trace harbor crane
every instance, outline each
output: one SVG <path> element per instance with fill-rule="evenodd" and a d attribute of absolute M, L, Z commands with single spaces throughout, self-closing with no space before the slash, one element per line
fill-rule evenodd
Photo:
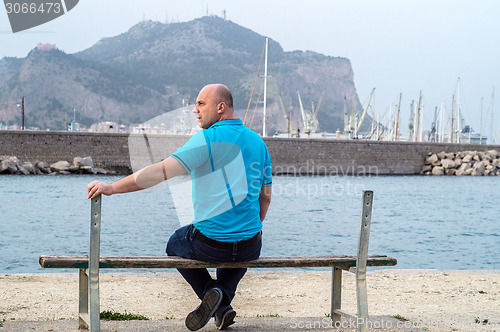
<path fill-rule="evenodd" d="M 291 115 L 287 114 L 284 104 L 281 94 L 281 93 L 278 94 L 279 98 L 281 107 L 284 114 L 285 121 L 287 122 L 287 132 L 289 138 L 292 134 L 291 125 L 291 121 L 290 116 Z"/>
<path fill-rule="evenodd" d="M 375 88 L 373 88 L 370 94 L 368 101 L 360 118 L 356 128 L 356 132 L 360 132 L 359 131 L 362 125 L 366 115 L 372 98 L 375 90 Z"/>
<path fill-rule="evenodd" d="M 362 125 L 365 118 L 372 98 L 375 90 L 374 87 L 371 92 L 367 103 L 360 118 L 358 119 L 357 104 L 356 91 L 355 89 L 353 93 L 351 114 L 349 117 L 347 110 L 347 101 L 344 95 L 344 132 L 350 135 L 351 137 L 351 133 L 356 138 L 358 133 Z"/>
<path fill-rule="evenodd" d="M 311 130 L 310 119 L 310 115 L 305 112 L 302 101 L 300 95 L 301 94 L 297 91 L 298 98 L 300 106 L 302 119 L 303 123 L 303 129 L 306 134 L 310 134 Z"/>
<path fill-rule="evenodd" d="M 315 126 L 315 131 L 318 131 L 319 129 L 319 122 L 317 116 L 319 112 L 324 94 L 325 92 L 325 90 L 323 89 L 320 95 L 317 106 L 315 108 L 314 103 L 313 101 L 312 104 L 312 113 L 313 123 Z"/>
<path fill-rule="evenodd" d="M 315 132 L 319 130 L 319 125 L 317 117 L 318 113 L 320 109 L 323 97 L 325 90 L 323 89 L 320 96 L 317 106 L 315 107 L 313 101 L 312 103 L 311 114 L 304 109 L 300 94 L 298 91 L 297 91 L 301 112 L 303 124 L 304 132 L 309 135 L 311 132 Z"/>

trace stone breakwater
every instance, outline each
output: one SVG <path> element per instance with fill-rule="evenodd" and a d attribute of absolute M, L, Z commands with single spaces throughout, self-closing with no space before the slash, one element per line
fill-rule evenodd
<path fill-rule="evenodd" d="M 274 174 L 279 175 L 420 175 L 428 153 L 437 153 L 441 151 L 448 153 L 456 153 L 460 151 L 477 151 L 500 150 L 500 145 L 462 144 L 414 142 L 395 142 L 352 140 L 334 140 L 299 138 L 264 138 L 271 156 Z M 50 164 L 65 160 L 70 162 L 76 156 L 91 156 L 95 167 L 129 174 L 133 170 L 137 170 L 150 164 L 152 159 L 157 162 L 171 155 L 191 137 L 182 135 L 147 135 L 147 142 L 144 136 L 121 133 L 96 133 L 29 131 L 0 131 L 0 155 L 15 156 L 22 161 L 44 161 Z"/>
<path fill-rule="evenodd" d="M 72 164 L 64 160 L 49 164 L 46 162 L 41 161 L 29 162 L 28 161 L 22 162 L 15 156 L 0 156 L 0 174 L 19 174 L 23 175 L 36 174 L 42 174 L 55 175 L 60 174 L 64 175 L 71 174 L 116 174 L 116 172 L 111 170 L 106 170 L 102 168 L 95 167 L 91 157 L 74 157 Z"/>
<path fill-rule="evenodd" d="M 460 176 L 464 175 L 481 176 L 500 176 L 500 152 L 496 150 L 490 150 L 488 151 L 465 151 L 454 153 L 447 153 L 443 151 L 439 153 L 429 153 L 422 170 L 422 174 L 431 175 L 453 175 Z"/>

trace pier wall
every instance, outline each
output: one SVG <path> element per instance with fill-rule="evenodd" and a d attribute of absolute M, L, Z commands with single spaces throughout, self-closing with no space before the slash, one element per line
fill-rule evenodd
<path fill-rule="evenodd" d="M 354 140 L 330 140 L 295 138 L 266 138 L 265 141 L 269 149 L 273 164 L 273 173 L 278 174 L 315 174 L 322 175 L 345 174 L 369 174 L 388 175 L 395 174 L 402 175 L 419 174 L 428 153 L 447 152 L 456 152 L 469 150 L 484 151 L 495 149 L 500 151 L 500 145 L 460 144 L 393 142 Z M 21 161 L 44 161 L 50 163 L 65 160 L 72 162 L 74 157 L 92 156 L 95 166 L 125 172 L 142 167 L 153 161 L 159 161 L 172 153 L 187 140 L 189 136 L 178 136 L 148 135 L 146 140 L 143 135 L 40 131 L 0 131 L 0 155 L 16 156 Z"/>

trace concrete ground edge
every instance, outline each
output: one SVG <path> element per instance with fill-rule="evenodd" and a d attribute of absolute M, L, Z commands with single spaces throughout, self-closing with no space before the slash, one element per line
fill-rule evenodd
<path fill-rule="evenodd" d="M 336 327 L 332 327 L 331 322 L 328 317 L 236 317 L 235 324 L 229 327 L 227 331 L 269 332 L 274 331 L 323 331 L 327 330 L 344 331 L 357 331 L 357 326 L 355 321 L 343 318 L 340 324 Z M 184 319 L 170 319 L 172 320 L 128 321 L 101 321 L 100 325 L 102 332 L 132 332 L 139 331 L 144 332 L 171 331 L 175 332 L 188 331 L 184 323 Z M 61 320 L 59 321 L 7 321 L 3 323 L 3 327 L 0 327 L 0 331 L 44 331 L 57 332 L 78 331 L 78 322 L 75 320 Z M 410 321 L 401 321 L 389 316 L 371 316 L 369 323 L 369 329 L 375 331 L 424 331 Z M 198 331 L 217 331 L 213 322 L 211 320 L 206 326 Z"/>

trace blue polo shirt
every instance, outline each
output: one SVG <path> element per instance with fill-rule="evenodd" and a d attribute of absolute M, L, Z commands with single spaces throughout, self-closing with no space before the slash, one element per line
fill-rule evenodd
<path fill-rule="evenodd" d="M 251 238 L 261 230 L 259 197 L 261 188 L 272 184 L 271 161 L 267 147 L 259 135 L 244 126 L 240 119 L 232 119 L 217 122 L 207 129 L 198 132 L 171 156 L 178 160 L 191 176 L 192 182 L 192 196 L 194 208 L 194 217 L 193 224 L 201 233 L 210 238 L 218 241 L 227 242 L 241 241 Z"/>

